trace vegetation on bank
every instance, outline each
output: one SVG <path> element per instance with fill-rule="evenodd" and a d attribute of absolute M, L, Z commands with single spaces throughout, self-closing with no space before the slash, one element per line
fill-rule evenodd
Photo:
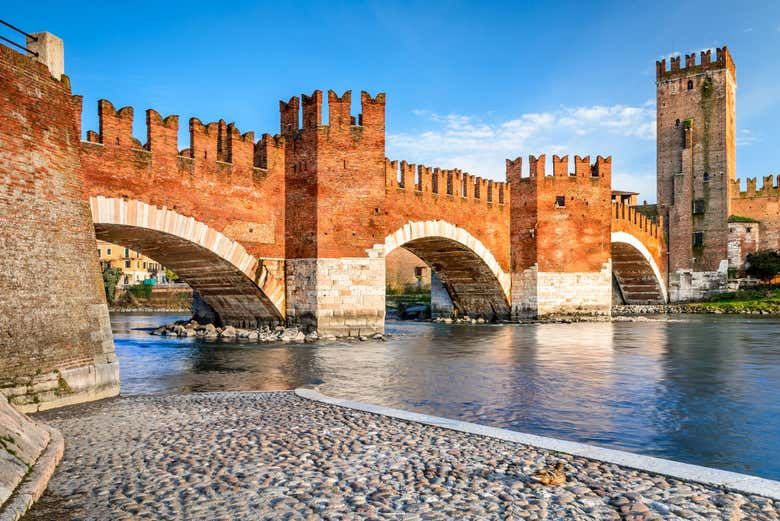
<path fill-rule="evenodd" d="M 780 314 L 780 283 L 757 287 L 752 289 L 719 294 L 714 296 L 705 302 L 689 304 L 689 306 L 722 313 L 749 313 L 756 312 L 764 314 L 768 313 L 775 314 Z"/>
<path fill-rule="evenodd" d="M 390 315 L 395 315 L 400 318 L 404 318 L 407 314 L 407 310 L 413 311 L 413 315 L 418 316 L 423 307 L 427 309 L 427 313 L 423 311 L 424 315 L 430 316 L 431 296 L 430 287 L 423 286 L 419 287 L 408 285 L 404 289 L 388 286 L 386 293 L 386 308 Z"/>

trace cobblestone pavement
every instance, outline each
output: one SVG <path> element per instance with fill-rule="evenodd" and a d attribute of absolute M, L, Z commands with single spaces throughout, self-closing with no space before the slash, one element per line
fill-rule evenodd
<path fill-rule="evenodd" d="M 770 499 L 734 493 L 489 438 L 438 429 L 305 400 L 289 392 L 270 393 L 217 393 L 119 398 L 42 413 L 36 416 L 62 430 L 66 440 L 66 454 L 41 501 L 26 515 L 25 520 L 218 519 L 306 519 L 456 519 L 633 520 L 669 519 L 710 520 L 714 519 L 777 520 L 780 506 Z M 569 481 L 561 487 L 545 487 L 529 479 L 530 474 L 564 460 Z"/>

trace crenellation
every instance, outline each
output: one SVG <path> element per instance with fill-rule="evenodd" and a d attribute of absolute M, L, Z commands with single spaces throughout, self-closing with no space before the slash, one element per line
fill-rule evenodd
<path fill-rule="evenodd" d="M 152 158 L 169 157 L 172 161 L 178 153 L 178 125 L 179 121 L 177 115 L 170 115 L 163 119 L 161 115 L 156 111 L 152 109 L 147 109 L 146 114 L 147 136 L 147 142 L 144 148 L 152 152 Z"/>
<path fill-rule="evenodd" d="M 569 176 L 568 163 L 568 156 L 563 156 L 553 155 L 552 164 L 553 162 L 553 176 L 558 177 L 564 177 Z"/>
<path fill-rule="evenodd" d="M 134 145 L 132 133 L 133 117 L 133 108 L 128 106 L 116 110 L 111 102 L 101 98 L 98 102 L 98 109 L 100 141 L 104 146 L 115 147 L 113 146 L 130 147 Z"/>
<path fill-rule="evenodd" d="M 311 96 L 301 95 L 301 101 L 303 117 L 303 129 L 316 129 L 322 125 L 322 116 L 323 94 L 321 90 L 315 90 Z"/>
<path fill-rule="evenodd" d="M 384 135 L 385 131 L 385 117 L 386 93 L 378 93 L 374 98 L 367 91 L 361 91 L 361 113 L 358 118 L 358 124 L 364 128 L 369 132 Z"/>
<path fill-rule="evenodd" d="M 545 177 L 545 155 L 543 154 L 538 157 L 531 155 L 528 160 L 529 162 L 529 177 Z"/>
<path fill-rule="evenodd" d="M 280 130 L 282 135 L 295 135 L 299 129 L 299 119 L 300 101 L 298 97 L 293 96 L 286 102 L 280 100 Z"/>
<path fill-rule="evenodd" d="M 575 168 L 574 175 L 577 177 L 586 177 L 592 175 L 592 166 L 590 162 L 590 156 L 582 157 L 576 154 L 574 161 Z"/>
<path fill-rule="evenodd" d="M 328 90 L 328 106 L 329 126 L 332 130 L 348 128 L 351 123 L 351 90 L 346 90 L 340 98 L 334 90 Z"/>
<path fill-rule="evenodd" d="M 279 169 L 283 170 L 285 162 L 285 141 L 284 137 L 278 134 L 272 136 L 271 134 L 265 133 L 258 142 L 254 145 L 254 167 L 261 168 L 266 170 Z"/>
<path fill-rule="evenodd" d="M 220 160 L 219 150 L 220 130 L 225 121 L 211 122 L 205 125 L 197 118 L 194 117 L 189 119 L 190 141 L 190 155 L 195 160 L 195 164 L 199 166 L 205 163 Z"/>
<path fill-rule="evenodd" d="M 666 58 L 656 61 L 656 77 L 657 81 L 672 79 L 676 79 L 694 74 L 703 73 L 711 70 L 726 69 L 735 77 L 735 66 L 727 47 L 716 48 L 716 59 L 712 62 L 712 54 L 710 49 L 701 51 L 698 65 L 695 52 L 685 55 L 684 67 L 681 63 L 681 56 L 674 56 L 670 57 L 670 70 L 666 66 Z"/>
<path fill-rule="evenodd" d="M 245 175 L 251 174 L 252 169 L 255 165 L 254 159 L 255 151 L 255 145 L 254 132 L 247 132 L 243 134 L 236 128 L 235 123 L 229 123 L 226 127 L 226 141 L 223 153 L 226 161 L 232 164 L 235 175 L 237 170 Z"/>

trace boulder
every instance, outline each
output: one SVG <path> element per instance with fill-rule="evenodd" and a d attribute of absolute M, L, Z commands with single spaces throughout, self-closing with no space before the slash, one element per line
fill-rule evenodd
<path fill-rule="evenodd" d="M 219 337 L 224 338 L 235 338 L 237 335 L 237 330 L 232 326 L 227 326 L 219 333 Z"/>

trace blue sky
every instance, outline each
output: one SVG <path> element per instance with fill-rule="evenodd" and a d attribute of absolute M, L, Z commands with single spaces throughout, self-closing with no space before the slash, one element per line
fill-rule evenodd
<path fill-rule="evenodd" d="M 614 155 L 614 187 L 641 191 L 641 198 L 655 201 L 655 59 L 668 55 L 728 44 L 737 65 L 738 175 L 743 178 L 780 172 L 780 2 L 556 2 L 236 2 L 95 3 L 77 2 L 11 2 L 4 2 L 1 17 L 29 31 L 51 31 L 65 40 L 66 72 L 71 76 L 74 93 L 84 95 L 84 130 L 97 128 L 97 99 L 107 98 L 117 106 L 132 105 L 136 109 L 135 135 L 145 142 L 144 109 L 153 107 L 163 114 L 180 114 L 180 149 L 188 146 L 186 118 L 235 121 L 242 131 L 278 133 L 278 100 L 319 89 L 388 92 L 388 157 L 449 168 L 456 167 L 481 176 L 504 179 L 504 158 L 544 153 Z"/>

